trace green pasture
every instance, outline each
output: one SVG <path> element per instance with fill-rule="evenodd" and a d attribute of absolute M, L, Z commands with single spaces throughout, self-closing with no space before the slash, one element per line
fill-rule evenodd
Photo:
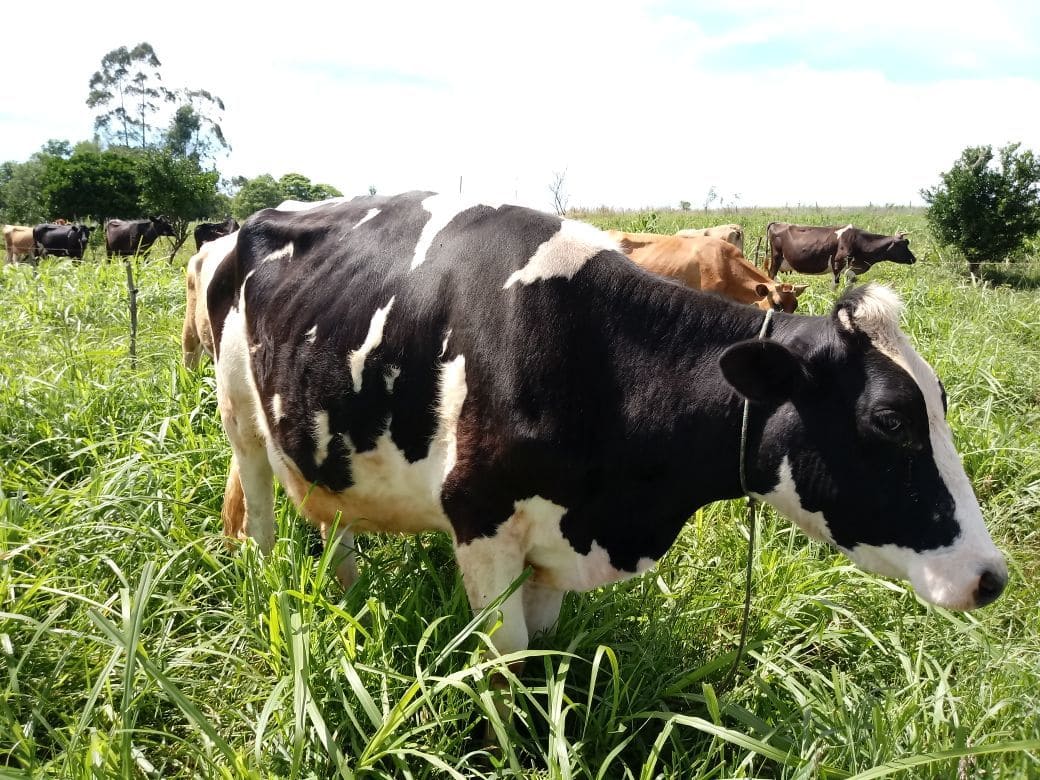
<path fill-rule="evenodd" d="M 369 777 L 678 778 L 781 777 L 1024 778 L 1040 776 L 1040 256 L 1034 250 L 1014 265 L 990 266 L 981 285 L 968 280 L 964 263 L 931 244 L 920 212 L 894 207 L 855 211 L 597 212 L 580 215 L 604 227 L 659 231 L 733 221 L 745 224 L 749 256 L 769 220 L 856 225 L 881 232 L 908 230 L 920 262 L 912 267 L 881 263 L 864 278 L 897 288 L 907 303 L 903 326 L 946 383 L 955 438 L 995 539 L 1008 555 L 1012 579 L 1002 600 L 984 610 L 963 615 L 923 605 L 903 583 L 867 576 L 766 509 L 759 527 L 748 654 L 732 683 L 724 681 L 740 627 L 747 525 L 742 502 L 725 502 L 698 511 L 659 568 L 630 582 L 566 598 L 557 634 L 536 641 L 513 688 L 516 713 L 510 724 L 499 719 L 486 681 L 499 662 L 489 658 L 484 628 L 472 619 L 446 537 L 361 537 L 359 582 L 344 594 L 288 501 L 278 498 L 279 544 L 265 561 L 249 545 L 229 551 L 221 539 L 219 513 L 229 450 L 217 416 L 212 368 L 189 372 L 179 364 L 186 247 L 172 263 L 157 255 L 135 265 L 141 315 L 136 362 L 130 362 L 126 278 L 122 262 L 44 260 L 0 272 L 0 778 L 284 778 Z M 829 278 L 800 278 L 812 285 L 800 300 L 801 313 L 826 313 L 833 300 Z"/>

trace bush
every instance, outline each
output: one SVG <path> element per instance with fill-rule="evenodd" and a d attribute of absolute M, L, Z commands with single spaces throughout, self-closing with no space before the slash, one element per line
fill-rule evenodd
<path fill-rule="evenodd" d="M 968 260 L 970 274 L 977 276 L 981 262 L 1003 260 L 1021 247 L 1026 239 L 1035 236 L 1040 230 L 1040 163 L 1030 150 L 1019 151 L 1019 143 L 1007 145 L 999 150 L 999 165 L 993 166 L 994 155 L 991 146 L 967 147 L 949 171 L 941 174 L 941 183 L 933 189 L 924 189 L 921 193 L 929 207 L 926 217 L 931 230 L 939 242 L 957 247 Z"/>

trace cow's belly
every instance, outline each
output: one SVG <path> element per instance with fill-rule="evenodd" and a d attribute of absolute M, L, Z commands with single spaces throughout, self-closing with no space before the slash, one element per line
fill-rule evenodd
<path fill-rule="evenodd" d="M 451 525 L 442 508 L 440 494 L 445 462 L 434 447 L 428 457 L 410 464 L 401 450 L 396 447 L 387 433 L 378 440 L 375 448 L 361 453 L 353 452 L 349 458 L 354 485 L 339 492 L 308 482 L 298 469 L 275 444 L 271 459 L 277 477 L 301 513 L 312 523 L 319 526 L 331 525 L 339 513 L 340 525 L 348 525 L 353 530 L 398 533 L 416 533 L 433 530 L 451 532 Z"/>
<path fill-rule="evenodd" d="M 573 548 L 562 532 L 561 523 L 566 508 L 540 497 L 535 497 L 514 502 L 514 514 L 501 525 L 492 541 L 510 538 L 525 551 L 525 564 L 532 566 L 534 582 L 562 590 L 585 591 L 635 576 L 652 568 L 656 561 L 648 557 L 641 558 L 635 571 L 618 568 L 611 564 L 609 552 L 594 541 L 588 553 L 583 554 Z"/>

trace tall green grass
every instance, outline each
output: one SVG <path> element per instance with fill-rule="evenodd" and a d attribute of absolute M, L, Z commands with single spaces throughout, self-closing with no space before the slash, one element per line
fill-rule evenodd
<path fill-rule="evenodd" d="M 54 262 L 0 271 L 0 777 L 675 777 L 1026 777 L 1040 775 L 1040 432 L 1040 303 L 1033 288 L 969 283 L 957 262 L 930 251 L 919 212 L 821 213 L 820 222 L 853 222 L 877 230 L 909 229 L 921 262 L 912 268 L 880 264 L 867 277 L 895 286 L 907 302 L 905 329 L 946 382 L 955 436 L 994 535 L 1008 554 L 1013 578 L 1003 599 L 978 613 L 956 614 L 923 605 L 906 585 L 866 575 L 766 511 L 760 524 L 749 653 L 731 687 L 721 686 L 739 632 L 747 526 L 740 503 L 719 503 L 698 512 L 657 570 L 621 585 L 567 597 L 556 636 L 536 640 L 519 676 L 485 652 L 488 640 L 469 610 L 446 538 L 361 538 L 359 583 L 344 594 L 287 500 L 278 499 L 279 543 L 264 561 L 249 544 L 228 551 L 220 537 L 219 511 L 229 451 L 217 418 L 211 369 L 188 373 L 178 363 L 184 262 L 143 261 L 137 268 L 141 322 L 136 366 L 129 362 L 125 275 L 120 264 Z M 594 214 L 587 217 L 603 226 L 662 230 L 698 223 L 697 215 Z M 516 715 L 502 723 L 488 681 L 494 670 L 510 678 Z M 822 276 L 801 299 L 801 311 L 823 314 L 834 298 Z M 745 216 L 750 251 L 767 220 L 797 217 L 764 211 Z"/>

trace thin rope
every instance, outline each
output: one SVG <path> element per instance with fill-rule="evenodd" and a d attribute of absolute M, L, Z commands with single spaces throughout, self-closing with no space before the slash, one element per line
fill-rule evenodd
<path fill-rule="evenodd" d="M 742 419 L 739 459 L 739 477 L 741 490 L 747 498 L 749 534 L 745 576 L 745 595 L 740 636 L 733 662 L 724 679 L 722 688 L 727 688 L 734 677 L 745 650 L 749 620 L 753 579 L 754 544 L 756 533 L 756 499 L 750 495 L 746 478 L 746 461 L 750 406 L 750 402 L 745 397 Z M 765 314 L 765 318 L 758 335 L 759 339 L 766 338 L 774 311 L 768 308 Z"/>

